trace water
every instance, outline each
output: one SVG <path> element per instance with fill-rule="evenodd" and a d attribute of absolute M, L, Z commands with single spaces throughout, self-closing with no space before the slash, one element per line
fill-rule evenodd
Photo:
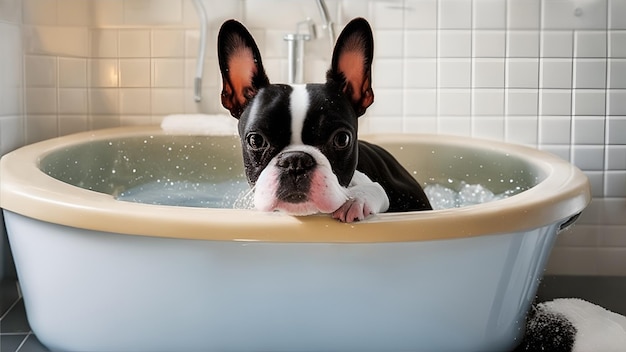
<path fill-rule="evenodd" d="M 148 204 L 178 206 L 193 207 L 216 208 L 250 208 L 251 198 L 251 191 L 247 182 L 243 180 L 230 180 L 216 183 L 181 181 L 167 181 L 157 180 L 121 192 L 116 198 L 118 200 Z"/>
<path fill-rule="evenodd" d="M 157 180 L 124 191 L 117 196 L 117 200 L 149 204 L 192 207 L 249 209 L 253 207 L 252 202 L 252 191 L 245 180 L 231 180 L 215 183 L 208 183 L 184 181 L 167 181 Z M 423 188 L 425 192 L 435 210 L 461 207 L 484 203 L 506 198 L 523 190 L 518 188 L 508 190 L 502 193 L 496 194 L 481 184 L 469 184 L 462 181 L 453 185 L 431 184 Z"/>
<path fill-rule="evenodd" d="M 454 208 L 462 207 L 490 202 L 506 198 L 525 190 L 519 187 L 507 190 L 504 192 L 496 194 L 484 186 L 479 184 L 469 184 L 462 181 L 457 185 L 448 187 L 444 185 L 438 184 L 427 185 L 424 190 L 434 210 Z"/>

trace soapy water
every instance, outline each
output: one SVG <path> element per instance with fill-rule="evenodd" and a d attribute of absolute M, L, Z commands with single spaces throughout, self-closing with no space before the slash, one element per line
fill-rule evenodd
<path fill-rule="evenodd" d="M 214 183 L 209 183 L 182 181 L 164 181 L 158 180 L 126 190 L 117 195 L 118 200 L 148 204 L 192 207 L 238 209 L 253 209 L 253 192 L 245 180 L 231 180 Z M 426 185 L 424 190 L 434 210 L 456 208 L 484 203 L 506 198 L 525 190 L 518 187 L 496 194 L 481 184 L 471 184 L 461 181 L 447 186 L 439 183 Z"/>

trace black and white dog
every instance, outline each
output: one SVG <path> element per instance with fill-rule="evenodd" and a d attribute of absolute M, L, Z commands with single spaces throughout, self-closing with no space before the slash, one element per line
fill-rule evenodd
<path fill-rule="evenodd" d="M 383 148 L 357 139 L 357 120 L 373 102 L 374 96 L 371 84 L 371 70 L 373 55 L 373 35 L 368 22 L 360 17 L 349 23 L 338 38 L 325 84 L 288 85 L 284 84 L 270 84 L 263 67 L 259 50 L 253 38 L 243 25 L 232 19 L 222 25 L 218 38 L 218 58 L 223 81 L 222 103 L 238 121 L 238 130 L 241 138 L 245 171 L 250 184 L 255 187 L 254 206 L 263 211 L 281 211 L 295 215 L 307 215 L 317 213 L 332 213 L 334 218 L 347 222 L 361 220 L 369 215 L 387 211 L 394 212 L 432 209 L 419 183 Z"/>

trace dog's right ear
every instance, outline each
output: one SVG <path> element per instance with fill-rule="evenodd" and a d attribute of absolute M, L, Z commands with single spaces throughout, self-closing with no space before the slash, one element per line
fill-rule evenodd
<path fill-rule="evenodd" d="M 228 20 L 221 27 L 218 37 L 218 59 L 223 82 L 223 89 L 221 95 L 222 105 L 229 110 L 232 116 L 239 119 L 249 101 L 256 95 L 261 88 L 270 84 L 263 67 L 259 50 L 252 36 L 242 24 L 234 20 Z"/>

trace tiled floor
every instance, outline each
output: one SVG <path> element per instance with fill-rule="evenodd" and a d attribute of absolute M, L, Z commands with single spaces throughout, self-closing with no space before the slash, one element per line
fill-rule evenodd
<path fill-rule="evenodd" d="M 584 299 L 604 307 L 619 314 L 626 315 L 626 277 L 567 277 L 556 276 L 544 278 L 538 292 L 537 301 L 545 301 L 560 297 L 575 297 Z M 44 352 L 49 350 L 42 345 L 31 331 L 27 321 L 23 301 L 20 296 L 17 284 L 13 281 L 2 281 L 0 285 L 0 352 Z"/>

